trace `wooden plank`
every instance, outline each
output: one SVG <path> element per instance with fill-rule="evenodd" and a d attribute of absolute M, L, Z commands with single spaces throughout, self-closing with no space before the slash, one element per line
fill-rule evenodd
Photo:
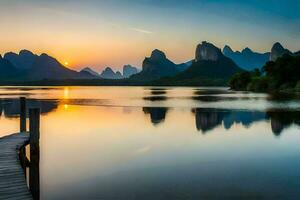
<path fill-rule="evenodd" d="M 29 143 L 29 133 L 20 133 L 14 134 L 0 138 L 0 199 L 16 199 L 33 200 L 32 196 L 27 186 L 27 183 L 25 178 L 24 171 L 21 166 L 19 158 L 19 152 L 20 148 Z"/>

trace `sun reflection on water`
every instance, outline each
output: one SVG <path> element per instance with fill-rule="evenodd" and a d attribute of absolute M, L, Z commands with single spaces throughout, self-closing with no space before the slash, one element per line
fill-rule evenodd
<path fill-rule="evenodd" d="M 64 99 L 69 99 L 69 89 L 70 88 L 66 87 L 64 89 Z"/>

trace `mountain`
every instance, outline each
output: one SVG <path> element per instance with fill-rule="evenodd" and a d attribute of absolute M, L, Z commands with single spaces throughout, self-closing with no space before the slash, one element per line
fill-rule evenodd
<path fill-rule="evenodd" d="M 6 79 L 5 80 L 9 79 L 18 74 L 18 72 L 19 72 L 11 62 L 5 59 L 0 55 L 0 76 L 1 80 L 2 80 Z"/>
<path fill-rule="evenodd" d="M 96 78 L 89 74 L 83 74 L 73 70 L 67 68 L 60 63 L 54 58 L 46 54 L 36 55 L 31 52 L 27 50 L 21 50 L 18 54 L 10 52 L 5 54 L 4 59 L 8 61 L 18 72 L 14 77 L 10 78 L 14 80 L 27 81 L 33 81 L 47 79 L 57 80 L 66 79 L 85 79 Z"/>
<path fill-rule="evenodd" d="M 100 76 L 101 78 L 108 79 L 122 79 L 123 77 L 121 73 L 119 71 L 115 72 L 109 67 L 108 67 L 106 68 L 104 69 L 106 70 L 103 70 Z"/>
<path fill-rule="evenodd" d="M 176 67 L 178 72 L 181 72 L 185 70 L 191 66 L 193 62 L 193 60 L 190 60 L 190 61 L 183 63 L 177 65 Z"/>
<path fill-rule="evenodd" d="M 195 61 L 196 63 L 200 61 L 206 60 L 207 61 L 217 61 L 224 57 L 220 49 L 216 47 L 212 44 L 208 42 L 204 41 L 201 44 L 197 45 L 195 56 Z"/>
<path fill-rule="evenodd" d="M 80 73 L 84 74 L 88 74 L 96 77 L 100 77 L 100 74 L 88 67 L 85 68 L 80 71 Z"/>
<path fill-rule="evenodd" d="M 54 58 L 46 54 L 42 54 L 39 56 L 35 56 L 35 59 L 32 65 L 29 69 L 24 72 L 24 78 L 27 80 L 34 80 L 53 79 L 57 80 L 60 79 L 83 79 L 94 78 L 93 76 L 89 75 L 83 75 L 73 70 L 69 69 L 65 67 Z"/>
<path fill-rule="evenodd" d="M 167 58 L 164 52 L 161 51 L 157 49 L 156 49 L 152 51 L 151 56 L 144 59 L 141 72 L 132 76 L 131 75 L 131 79 L 136 80 L 146 81 L 158 79 L 162 77 L 164 77 L 173 76 L 179 72 L 178 68 L 179 66 L 174 63 Z"/>
<path fill-rule="evenodd" d="M 130 65 L 124 65 L 123 68 L 123 76 L 124 78 L 128 78 L 133 75 L 138 73 L 139 72 L 138 68 L 134 67 Z"/>
<path fill-rule="evenodd" d="M 4 55 L 4 59 L 8 60 L 18 69 L 29 69 L 33 66 L 35 61 L 38 56 L 33 54 L 33 53 L 27 50 L 21 50 L 18 54 L 11 52 L 7 53 Z"/>
<path fill-rule="evenodd" d="M 185 63 L 184 63 L 187 68 L 191 66 L 194 60 L 191 60 L 189 61 Z"/>
<path fill-rule="evenodd" d="M 290 50 L 284 48 L 279 42 L 276 42 L 273 46 L 271 50 L 270 59 L 270 61 L 276 61 L 277 59 L 285 54 L 287 54 L 292 55 L 291 51 L 288 51 Z"/>
<path fill-rule="evenodd" d="M 232 59 L 237 65 L 246 70 L 252 71 L 253 70 L 256 68 L 262 68 L 263 65 L 269 60 L 270 54 L 269 52 L 263 53 L 254 52 L 249 48 L 248 47 L 242 50 L 241 52 L 237 51 L 234 52 L 228 45 L 225 45 L 223 49 L 223 54 L 228 57 Z"/>
<path fill-rule="evenodd" d="M 206 42 L 202 42 L 202 43 L 198 45 L 196 51 L 195 55 L 195 59 L 191 66 L 187 69 L 185 71 L 181 72 L 173 77 L 158 80 L 155 84 L 164 85 L 222 85 L 226 84 L 230 77 L 238 72 L 245 71 L 239 67 L 229 58 L 223 55 L 220 49 L 210 43 Z"/>

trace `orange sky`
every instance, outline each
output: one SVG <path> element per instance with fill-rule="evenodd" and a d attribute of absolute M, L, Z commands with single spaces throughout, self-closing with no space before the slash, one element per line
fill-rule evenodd
<path fill-rule="evenodd" d="M 267 9 L 264 4 L 251 5 L 245 2 L 238 1 L 233 4 L 215 3 L 205 0 L 172 1 L 170 5 L 169 0 L 163 1 L 137 1 L 122 1 L 118 0 L 104 1 L 87 0 L 83 2 L 78 0 L 69 1 L 47 0 L 40 1 L 34 0 L 0 0 L 0 22 L 1 26 L 0 39 L 0 55 L 10 51 L 17 52 L 23 49 L 27 49 L 37 54 L 46 53 L 56 58 L 62 63 L 69 62 L 68 67 L 78 70 L 85 67 L 91 67 L 99 71 L 108 66 L 120 70 L 124 64 L 129 64 L 140 67 L 145 56 L 149 56 L 152 50 L 157 48 L 164 51 L 170 59 L 177 63 L 185 62 L 193 59 L 196 45 L 202 41 L 209 41 L 221 48 L 227 43 L 235 50 L 240 50 L 247 47 L 260 52 L 269 51 L 274 42 L 279 41 L 286 47 L 294 51 L 298 50 L 300 42 L 299 34 L 299 15 L 293 7 L 286 7 L 284 3 L 280 5 L 269 3 Z"/>

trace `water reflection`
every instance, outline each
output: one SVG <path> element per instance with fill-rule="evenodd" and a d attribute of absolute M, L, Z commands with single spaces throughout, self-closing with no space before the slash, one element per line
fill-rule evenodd
<path fill-rule="evenodd" d="M 280 135 L 284 129 L 293 124 L 300 125 L 300 111 L 282 110 L 271 109 L 266 111 L 256 111 L 242 110 L 228 109 L 206 108 L 194 108 L 190 111 L 195 115 L 195 122 L 196 129 L 204 134 L 218 127 L 222 127 L 227 130 L 230 130 L 234 124 L 240 124 L 246 128 L 250 127 L 254 123 L 262 121 L 267 121 L 270 123 L 270 127 L 274 135 Z M 47 100 L 46 100 L 29 99 L 27 102 L 28 108 L 35 107 L 40 107 L 43 115 L 51 112 L 55 112 L 59 105 L 63 106 L 65 111 L 69 109 L 69 105 L 98 105 L 98 100 L 78 99 Z M 14 118 L 18 117 L 19 109 L 19 99 L 0 99 L 0 116 L 3 115 L 8 118 Z M 165 107 L 143 107 L 142 110 L 145 115 L 150 115 L 150 121 L 154 126 L 165 122 L 165 119 L 169 108 Z M 152 96 L 142 98 L 147 101 L 165 101 L 169 98 L 163 95 L 167 93 L 167 90 L 162 88 L 152 88 L 150 91 Z M 208 96 L 201 96 L 200 99 L 206 101 L 218 101 L 218 99 L 224 97 Z M 130 112 L 124 112 L 124 114 L 133 114 Z M 201 91 L 195 91 L 200 93 Z M 126 109 L 130 111 L 130 108 Z"/>
<path fill-rule="evenodd" d="M 289 127 L 290 125 L 295 124 L 300 125 L 300 111 L 277 111 L 271 110 L 266 112 L 258 111 L 231 110 L 221 109 L 215 109 L 197 108 L 192 110 L 195 115 L 196 124 L 196 128 L 204 134 L 208 131 L 212 130 L 217 127 L 223 125 L 223 128 L 228 130 L 231 129 L 233 124 L 242 124 L 246 129 L 254 123 L 261 121 L 270 121 L 271 126 L 270 127 L 274 135 L 280 135 L 284 129 Z"/>
<path fill-rule="evenodd" d="M 157 125 L 165 121 L 167 110 L 168 112 L 168 108 L 162 107 L 143 107 L 143 111 L 146 115 L 150 114 L 151 123 L 154 125 Z"/>
<path fill-rule="evenodd" d="M 148 101 L 166 101 L 168 99 L 167 94 L 167 89 L 165 88 L 150 88 L 149 91 L 150 89 L 150 94 L 148 94 L 148 90 L 144 90 L 146 91 L 146 95 L 143 98 L 143 100 Z"/>
<path fill-rule="evenodd" d="M 142 98 L 147 101 L 166 101 L 167 99 L 167 97 L 165 96 L 149 96 Z"/>
<path fill-rule="evenodd" d="M 285 128 L 287 128 L 293 124 L 295 124 L 300 125 L 300 111 L 296 111 L 292 112 L 291 111 L 273 110 L 269 110 L 271 111 L 267 111 L 267 117 L 270 119 L 271 123 L 272 132 L 276 135 L 280 135 Z"/>
<path fill-rule="evenodd" d="M 197 130 L 201 130 L 204 135 L 207 131 L 208 131 L 213 129 L 218 126 L 221 125 L 225 117 L 225 116 L 229 114 L 228 112 L 220 112 L 215 109 L 204 109 L 198 108 L 200 109 L 193 109 L 192 112 L 195 113 L 196 126 Z"/>
<path fill-rule="evenodd" d="M 244 93 L 245 95 L 246 96 L 238 96 L 235 92 L 227 90 L 195 90 L 191 99 L 195 101 L 206 102 L 217 102 L 228 101 L 247 100 L 258 100 L 263 99 L 266 97 L 264 96 L 254 96 L 256 97 L 246 95 L 248 93 Z"/>
<path fill-rule="evenodd" d="M 267 94 L 237 93 L 223 89 L 157 88 L 122 87 L 71 87 L 48 90 L 33 89 L 28 92 L 32 102 L 42 105 L 42 112 L 47 114 L 42 116 L 41 133 L 41 156 L 40 169 L 41 199 L 146 199 L 206 199 L 235 199 L 252 198 L 276 199 L 277 195 L 284 197 L 299 195 L 299 163 L 295 157 L 299 156 L 299 118 L 299 100 L 275 101 L 267 98 Z M 10 133 L 18 129 L 20 121 L 13 117 L 18 112 L 13 94 L 21 91 L 15 90 L 1 92 L 10 94 L 2 97 L 0 105 L 2 116 L 0 117 L 1 133 Z M 277 137 L 273 137 L 272 131 Z"/>
<path fill-rule="evenodd" d="M 15 118 L 18 117 L 20 112 L 19 99 L 0 99 L 0 112 L 2 116 L 2 112 L 3 113 L 5 117 L 11 118 Z M 43 115 L 56 110 L 58 106 L 58 102 L 56 101 L 42 100 L 28 99 L 26 103 L 27 103 L 27 109 L 29 109 L 33 107 L 37 107 L 41 108 L 41 112 Z"/>

